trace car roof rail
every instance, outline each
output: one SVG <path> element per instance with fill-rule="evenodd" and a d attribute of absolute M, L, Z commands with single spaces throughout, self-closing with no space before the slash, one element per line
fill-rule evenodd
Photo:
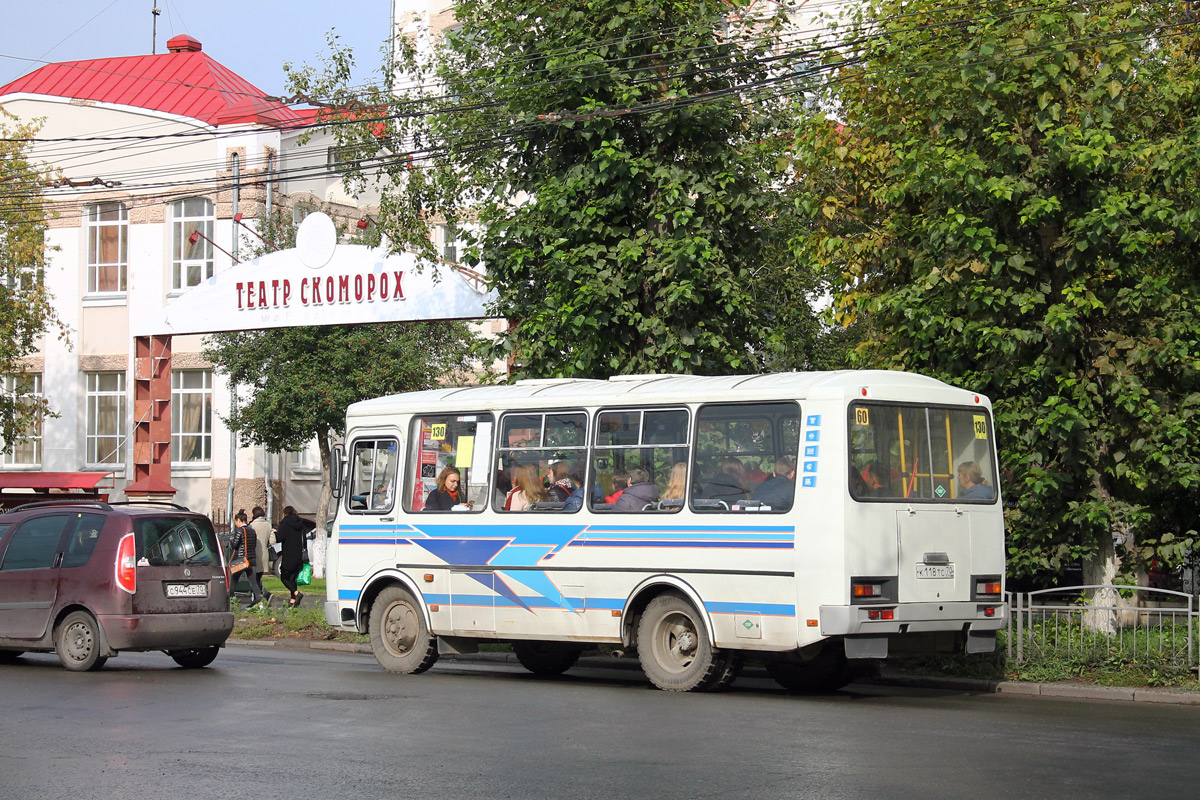
<path fill-rule="evenodd" d="M 97 507 L 103 510 L 112 510 L 110 504 L 106 502 L 94 499 L 84 498 L 66 499 L 41 501 L 26 503 L 4 511 L 0 513 L 11 513 L 41 507 L 67 506 L 70 505 L 84 505 Z"/>
<path fill-rule="evenodd" d="M 178 510 L 187 511 L 191 512 L 190 508 L 169 501 L 151 500 L 127 500 L 123 501 L 112 501 L 109 505 L 116 506 L 156 506 L 169 507 Z"/>

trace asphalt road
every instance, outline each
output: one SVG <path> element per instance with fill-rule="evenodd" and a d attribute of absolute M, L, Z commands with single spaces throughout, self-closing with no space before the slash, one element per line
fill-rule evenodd
<path fill-rule="evenodd" d="M 818 697 L 789 696 L 764 679 L 741 678 L 728 693 L 683 696 L 654 690 L 636 670 L 580 669 L 548 681 L 503 664 L 441 663 L 424 676 L 390 676 L 365 655 L 233 646 L 225 650 L 208 670 L 181 670 L 163 654 L 122 654 L 97 673 L 69 674 L 52 655 L 30 655 L 0 669 L 0 797 L 5 798 L 572 798 L 1026 798 L 1195 797 L 1200 791 L 1194 760 L 1200 744 L 1200 708 L 1023 697 L 867 686 Z"/>

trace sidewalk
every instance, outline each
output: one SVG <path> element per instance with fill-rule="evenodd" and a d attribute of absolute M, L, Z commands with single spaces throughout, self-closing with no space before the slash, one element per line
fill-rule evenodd
<path fill-rule="evenodd" d="M 1200 706 L 1200 690 L 1123 687 L 1109 687 L 1071 683 L 1038 683 L 911 675 L 891 668 L 885 663 L 879 676 L 862 682 L 867 684 L 977 693 L 989 693 L 1053 698 L 1154 703 Z M 370 645 L 345 642 L 289 639 L 243 640 L 230 638 L 226 644 L 256 647 L 278 647 L 288 649 L 308 649 L 373 655 Z M 599 656 L 586 656 L 579 660 L 577 667 L 593 669 L 641 670 L 637 658 L 615 658 Z M 499 663 L 519 665 L 513 653 L 485 652 L 467 655 L 443 656 L 440 663 Z M 770 680 L 765 671 L 749 666 L 742 675 Z"/>

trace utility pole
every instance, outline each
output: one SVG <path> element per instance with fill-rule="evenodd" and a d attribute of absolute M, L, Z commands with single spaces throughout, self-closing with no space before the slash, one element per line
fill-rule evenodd
<path fill-rule="evenodd" d="M 155 4 L 156 0 L 152 0 L 152 8 L 151 12 L 152 16 L 152 54 L 156 54 L 157 32 L 157 19 L 161 12 L 159 8 Z"/>

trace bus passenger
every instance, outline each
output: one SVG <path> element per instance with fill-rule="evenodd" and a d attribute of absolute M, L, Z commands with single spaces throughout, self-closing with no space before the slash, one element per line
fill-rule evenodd
<path fill-rule="evenodd" d="M 450 466 L 446 466 L 437 477 L 436 487 L 429 492 L 425 502 L 424 511 L 452 511 L 456 505 L 465 502 L 459 498 L 465 497 L 465 493 L 460 491 L 461 474 L 457 468 Z"/>
<path fill-rule="evenodd" d="M 615 470 L 612 475 L 612 485 L 613 493 L 608 495 L 604 501 L 609 504 L 615 504 L 623 492 L 630 485 L 630 477 L 628 472 L 624 470 Z"/>
<path fill-rule="evenodd" d="M 547 498 L 545 490 L 539 478 L 536 464 L 526 464 L 514 468 L 513 473 L 514 487 L 506 502 L 506 509 L 512 511 L 526 511 L 533 502 L 544 502 Z"/>
<path fill-rule="evenodd" d="M 553 501 L 565 502 L 575 488 L 570 476 L 570 466 L 565 460 L 559 460 L 552 463 L 550 474 L 552 483 L 547 489 L 548 498 Z"/>
<path fill-rule="evenodd" d="M 668 484 L 662 495 L 662 504 L 677 505 L 682 506 L 685 496 L 687 481 L 687 464 L 683 462 L 676 462 L 672 469 Z"/>
<path fill-rule="evenodd" d="M 989 500 L 993 498 L 993 489 L 984 480 L 981 467 L 974 461 L 966 461 L 959 464 L 957 471 L 957 478 L 960 488 L 958 497 L 966 499 L 985 499 Z"/>
<path fill-rule="evenodd" d="M 796 476 L 796 464 L 795 459 L 789 456 L 781 456 L 776 460 L 772 476 L 763 481 L 755 490 L 752 499 L 759 501 L 773 510 L 788 510 L 792 506 L 794 494 L 794 483 Z"/>
<path fill-rule="evenodd" d="M 747 499 L 747 493 L 745 485 L 745 467 L 737 457 L 728 456 L 722 461 L 720 472 L 713 477 L 712 481 L 703 487 L 700 496 L 705 499 L 725 501 L 731 508 L 738 501 Z"/>
<path fill-rule="evenodd" d="M 635 467 L 630 470 L 630 484 L 622 493 L 615 505 L 615 511 L 641 511 L 645 505 L 656 502 L 659 497 L 657 486 L 651 482 L 649 472 L 641 467 Z"/>

